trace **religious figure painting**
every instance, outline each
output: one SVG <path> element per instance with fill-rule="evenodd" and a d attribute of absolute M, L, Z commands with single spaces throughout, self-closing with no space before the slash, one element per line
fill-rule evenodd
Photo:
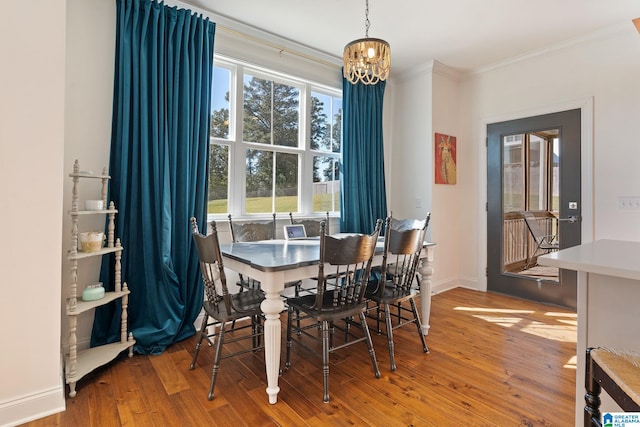
<path fill-rule="evenodd" d="M 435 133 L 435 183 L 438 184 L 456 184 L 456 137 L 439 133 Z"/>

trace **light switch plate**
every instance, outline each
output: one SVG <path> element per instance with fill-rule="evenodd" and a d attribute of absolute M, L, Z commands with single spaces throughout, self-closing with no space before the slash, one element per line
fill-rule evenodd
<path fill-rule="evenodd" d="M 640 197 L 620 196 L 622 197 L 618 197 L 618 209 L 623 210 L 640 210 Z"/>

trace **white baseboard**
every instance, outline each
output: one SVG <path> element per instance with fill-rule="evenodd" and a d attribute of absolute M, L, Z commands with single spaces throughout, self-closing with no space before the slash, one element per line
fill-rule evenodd
<path fill-rule="evenodd" d="M 432 283 L 432 294 L 437 294 L 453 289 L 460 287 L 469 289 L 474 290 L 478 290 L 477 284 L 477 280 L 470 278 L 457 278 L 453 279 L 449 278 L 449 279 L 440 280 Z"/>
<path fill-rule="evenodd" d="M 476 277 L 462 277 L 458 279 L 461 288 L 462 287 L 467 288 L 473 290 L 481 290 L 479 287 L 479 283 Z"/>
<path fill-rule="evenodd" d="M 60 385 L 51 389 L 28 395 L 9 401 L 0 403 L 0 426 L 14 426 L 48 416 L 65 410 L 65 388 L 62 381 Z"/>

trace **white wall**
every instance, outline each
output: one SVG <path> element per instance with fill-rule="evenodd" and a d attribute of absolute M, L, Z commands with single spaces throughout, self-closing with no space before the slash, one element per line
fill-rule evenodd
<path fill-rule="evenodd" d="M 459 277 L 459 246 L 464 244 L 463 240 L 466 239 L 470 217 L 460 212 L 460 200 L 462 196 L 465 183 L 469 180 L 469 176 L 465 172 L 469 160 L 468 156 L 470 141 L 464 139 L 459 136 L 460 121 L 459 116 L 459 76 L 451 70 L 436 62 L 434 66 L 433 78 L 432 119 L 433 124 L 430 141 L 430 155 L 426 164 L 426 169 L 430 175 L 430 182 L 435 183 L 435 169 L 434 162 L 436 142 L 434 136 L 435 132 L 456 137 L 456 184 L 433 184 L 432 213 L 433 217 L 432 228 L 432 241 L 436 242 L 438 246 L 434 253 L 435 270 L 434 275 L 434 291 L 440 291 L 467 284 Z"/>
<path fill-rule="evenodd" d="M 394 108 L 392 137 L 384 140 L 391 148 L 391 169 L 388 175 L 391 182 L 389 194 L 390 201 L 389 208 L 397 218 L 422 218 L 428 211 L 432 214 L 428 238 L 437 244 L 434 257 L 433 291 L 438 292 L 460 285 L 457 253 L 461 226 L 459 212 L 460 185 L 434 185 L 434 132 L 457 136 L 458 156 L 458 165 L 465 164 L 466 142 L 459 137 L 459 91 L 458 75 L 438 62 L 432 61 L 412 73 L 400 76 L 394 82 L 396 107 Z M 458 166 L 458 182 L 465 177 Z"/>
<path fill-rule="evenodd" d="M 432 158 L 432 144 L 430 135 L 432 127 L 432 87 L 432 66 L 429 64 L 403 79 L 393 80 L 395 108 L 391 109 L 385 102 L 385 113 L 392 111 L 392 135 L 389 139 L 385 134 L 385 147 L 390 149 L 390 168 L 387 175 L 390 183 L 388 188 L 389 210 L 393 211 L 394 217 L 401 218 L 423 217 L 431 208 L 431 190 L 433 179 L 427 166 Z"/>
<path fill-rule="evenodd" d="M 484 278 L 483 271 L 486 258 L 486 215 L 484 208 L 486 197 L 486 154 L 485 141 L 486 123 L 492 122 L 492 118 L 520 117 L 552 111 L 567 105 L 587 105 L 593 100 L 592 130 L 593 143 L 592 164 L 583 159 L 583 173 L 588 184 L 593 182 L 593 194 L 588 194 L 585 201 L 593 206 L 583 206 L 583 212 L 593 211 L 592 229 L 586 232 L 595 239 L 609 238 L 640 241 L 640 211 L 624 211 L 617 209 L 617 196 L 640 196 L 640 169 L 636 163 L 640 156 L 640 81 L 640 37 L 630 22 L 627 26 L 614 28 L 591 39 L 585 40 L 518 61 L 478 73 L 461 84 L 461 139 L 468 142 L 469 164 L 463 168 L 471 178 L 460 183 L 464 196 L 460 201 L 460 211 L 473 222 L 458 242 L 460 265 L 459 277 L 477 277 L 478 287 L 482 290 Z"/>
<path fill-rule="evenodd" d="M 0 354 L 0 425 L 11 425 L 64 409 L 64 393 L 61 381 L 60 326 L 60 278 L 62 254 L 61 229 L 63 215 L 62 194 L 64 136 L 65 0 L 33 0 L 28 2 L 3 2 L 0 18 L 0 56 L 3 62 L 0 71 L 0 200 L 4 201 L 0 217 L 3 225 L 0 270 L 2 274 L 2 294 L 0 315 L 2 350 Z"/>
<path fill-rule="evenodd" d="M 65 213 L 71 207 L 72 180 L 67 175 L 73 170 L 73 163 L 77 158 L 81 170 L 101 171 L 109 165 L 114 69 L 115 41 L 115 21 L 116 3 L 111 0 L 100 0 L 89 2 L 81 0 L 67 0 L 66 98 L 64 176 L 64 199 Z M 78 292 L 82 292 L 83 284 L 98 280 L 101 259 L 97 257 L 79 262 L 78 275 Z M 87 349 L 89 345 L 94 312 L 90 311 L 79 316 L 77 331 L 78 349 Z M 100 198 L 100 181 L 82 180 L 79 184 L 80 200 Z M 80 231 L 104 229 L 104 218 L 99 216 L 82 217 L 79 227 Z M 63 217 L 63 252 L 68 252 L 71 244 L 71 223 L 69 215 Z M 62 323 L 62 343 L 64 352 L 68 352 L 68 324 L 65 317 Z M 62 283 L 70 283 L 70 262 L 63 262 Z M 63 285 L 62 304 L 68 296 L 68 287 Z"/>

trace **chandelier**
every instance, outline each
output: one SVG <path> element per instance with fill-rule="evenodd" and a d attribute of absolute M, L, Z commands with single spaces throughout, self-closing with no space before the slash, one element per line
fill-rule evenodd
<path fill-rule="evenodd" d="M 358 39 L 348 43 L 345 47 L 343 56 L 344 62 L 344 77 L 353 84 L 360 82 L 367 85 L 371 84 L 375 84 L 388 78 L 390 67 L 390 45 L 386 41 L 375 38 L 369 38 L 368 33 L 370 25 L 369 16 L 369 2 L 366 0 L 365 19 L 365 38 Z"/>

